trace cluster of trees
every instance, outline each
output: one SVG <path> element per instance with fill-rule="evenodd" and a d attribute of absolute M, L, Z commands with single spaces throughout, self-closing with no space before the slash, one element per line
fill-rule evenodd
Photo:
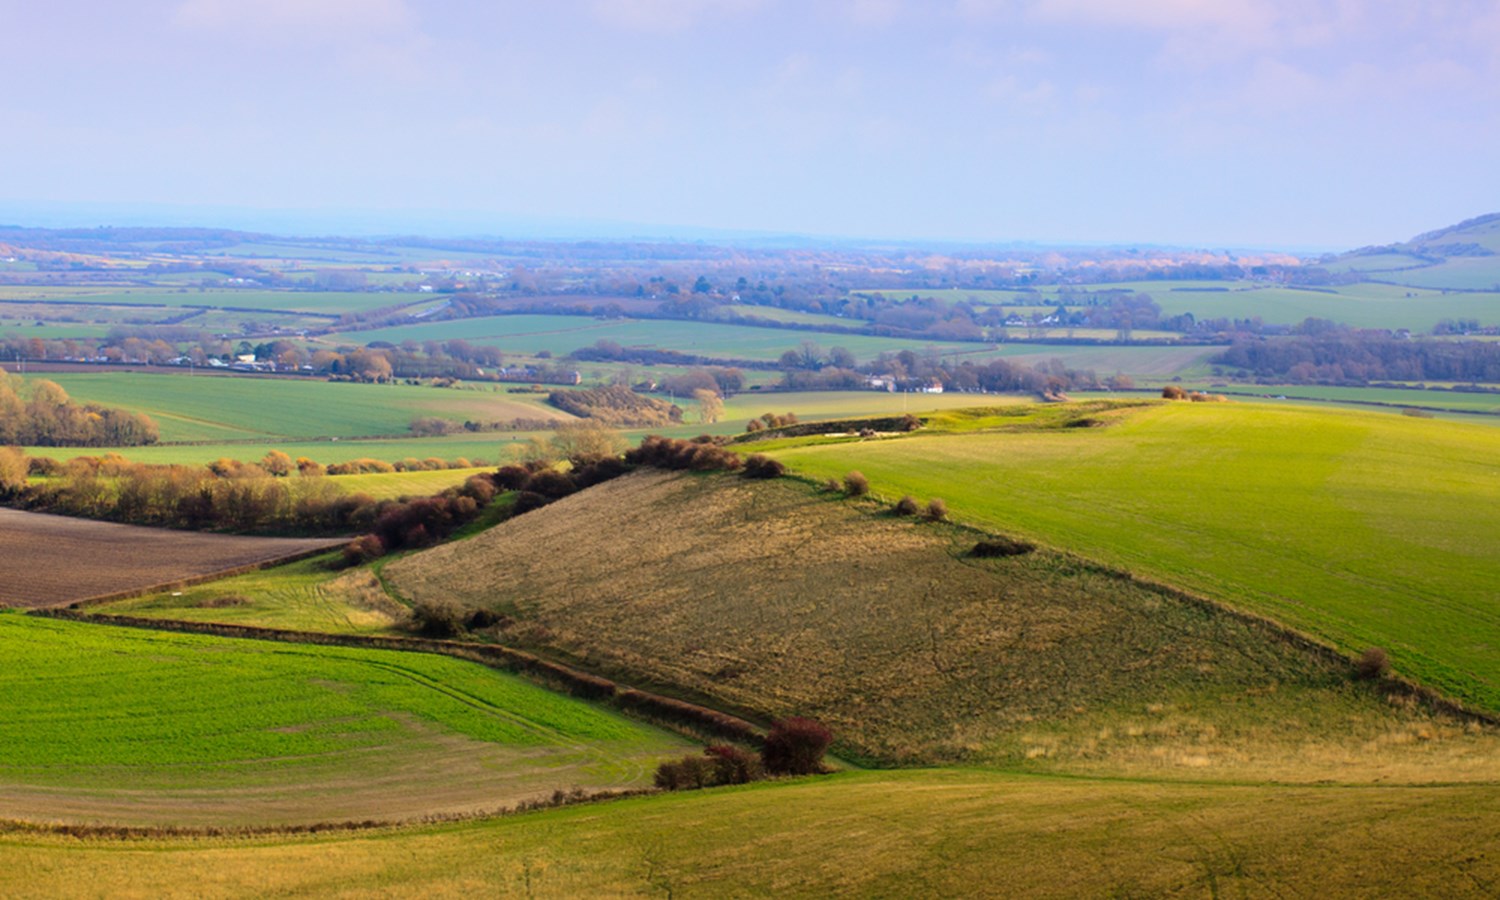
<path fill-rule="evenodd" d="M 677 424 L 682 422 L 683 410 L 676 405 L 641 395 L 622 385 L 611 385 L 598 388 L 572 391 L 553 391 L 547 399 L 554 406 L 573 415 L 596 420 L 607 425 L 619 427 L 645 427 Z"/>
<path fill-rule="evenodd" d="M 333 533 L 350 530 L 363 520 L 372 521 L 373 500 L 365 495 L 347 496 L 324 477 L 278 477 L 256 464 L 224 466 L 147 465 L 132 463 L 113 453 L 100 457 L 79 457 L 62 464 L 33 460 L 33 470 L 51 476 L 11 496 L 21 507 L 83 517 L 179 528 L 244 532 L 277 531 L 308 533 Z"/>
<path fill-rule="evenodd" d="M 494 499 L 497 489 L 493 476 L 476 473 L 459 486 L 450 488 L 430 497 L 389 500 L 358 508 L 352 521 L 357 524 L 368 523 L 368 531 L 345 547 L 342 559 L 348 564 L 356 564 L 376 558 L 394 550 L 423 548 L 449 537 L 455 531 L 477 518 L 482 509 Z"/>
<path fill-rule="evenodd" d="M 1057 396 L 1068 390 L 1093 390 L 1110 385 L 1091 370 L 1070 369 L 1058 358 L 1031 367 L 998 359 L 983 363 L 946 361 L 938 352 L 919 354 L 909 350 L 882 354 L 869 364 L 853 368 L 835 365 L 831 355 L 817 356 L 816 344 L 797 351 L 800 360 L 813 356 L 819 368 L 800 367 L 783 372 L 782 387 L 791 390 L 851 390 L 869 388 L 871 377 L 887 379 L 894 390 L 924 390 L 940 384 L 944 390 L 963 392 L 1028 392 L 1043 396 Z"/>
<path fill-rule="evenodd" d="M 655 786 L 665 790 L 699 789 L 722 785 L 743 784 L 762 779 L 769 775 L 793 776 L 819 774 L 824 771 L 823 759 L 832 741 L 832 732 L 818 720 L 802 717 L 791 717 L 774 722 L 758 754 L 732 745 L 715 745 L 706 747 L 702 755 L 690 755 L 660 764 L 655 775 Z"/>
<path fill-rule="evenodd" d="M 110 446 L 138 446 L 156 443 L 159 437 L 157 425 L 148 416 L 91 404 L 81 405 L 73 402 L 63 388 L 52 381 L 40 380 L 31 383 L 28 397 L 23 398 L 20 391 L 21 380 L 0 371 L 0 445 L 105 447 Z"/>
<path fill-rule="evenodd" d="M 1500 343 L 1477 341 L 1400 340 L 1378 332 L 1296 337 L 1272 340 L 1239 341 L 1210 360 L 1217 367 L 1245 377 L 1300 383 L 1361 384 L 1373 381 L 1447 381 L 1477 383 L 1500 383 Z"/>
<path fill-rule="evenodd" d="M 460 485 L 428 497 L 376 500 L 364 494 L 346 494 L 318 472 L 321 466 L 301 458 L 294 469 L 299 475 L 278 471 L 279 460 L 268 460 L 266 465 L 222 460 L 207 467 L 134 464 L 115 454 L 78 458 L 62 464 L 47 460 L 28 460 L 13 448 L 0 448 L 0 498 L 25 508 L 133 524 L 241 532 L 289 532 L 312 534 L 364 533 L 345 547 L 340 558 L 345 565 L 371 560 L 394 550 L 429 547 L 475 519 L 494 498 L 498 489 L 494 475 L 476 474 Z M 41 471 L 51 476 L 42 484 L 27 484 L 27 471 Z"/>

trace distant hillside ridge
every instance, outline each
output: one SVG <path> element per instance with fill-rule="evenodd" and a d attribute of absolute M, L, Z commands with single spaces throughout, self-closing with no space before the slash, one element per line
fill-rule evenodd
<path fill-rule="evenodd" d="M 1465 236 L 1467 232 L 1480 231 L 1486 233 L 1500 235 L 1500 212 L 1482 215 L 1462 221 L 1454 225 L 1419 234 L 1406 243 L 1413 245 L 1428 245 L 1439 241 L 1452 242 L 1446 240 L 1454 237 Z"/>

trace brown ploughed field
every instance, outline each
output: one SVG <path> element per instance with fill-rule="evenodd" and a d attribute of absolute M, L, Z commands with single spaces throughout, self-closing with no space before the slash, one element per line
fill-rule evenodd
<path fill-rule="evenodd" d="M 0 606 L 44 607 L 64 605 L 82 600 L 184 581 L 293 556 L 342 543 L 338 540 L 250 537 L 155 529 L 0 508 Z"/>

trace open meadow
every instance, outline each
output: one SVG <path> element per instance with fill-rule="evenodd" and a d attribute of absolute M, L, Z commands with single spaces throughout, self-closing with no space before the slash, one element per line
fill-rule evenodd
<path fill-rule="evenodd" d="M 413 418 L 438 417 L 460 424 L 468 418 L 486 422 L 518 418 L 566 420 L 572 417 L 542 402 L 545 394 L 509 394 L 502 385 L 478 385 L 465 389 L 445 389 L 425 386 L 337 383 L 316 379 L 260 378 L 230 375 L 190 375 L 179 370 L 162 373 L 110 372 L 47 375 L 79 402 L 91 402 L 148 414 L 159 424 L 162 442 L 222 442 L 232 440 L 339 438 L 406 435 Z"/>
<path fill-rule="evenodd" d="M 56 606 L 90 598 L 207 576 L 245 566 L 261 564 L 337 545 L 338 540 L 233 536 L 140 527 L 0 508 L 0 606 Z"/>
<path fill-rule="evenodd" d="M 1157 784 L 1132 781 L 1042 778 L 963 770 L 849 773 L 824 778 L 616 801 L 478 822 L 421 828 L 292 838 L 93 840 L 0 831 L 0 891 L 14 898 L 94 894 L 104 884 L 114 896 L 188 897 L 361 896 L 469 898 L 478 895 L 738 897 L 765 896 L 1412 896 L 1489 897 L 1500 880 L 1500 792 L 1489 786 L 1386 787 Z"/>
<path fill-rule="evenodd" d="M 1500 612 L 1494 592 L 1500 536 L 1500 483 L 1494 466 L 1500 439 L 1491 428 L 1395 415 L 1248 403 L 1162 404 L 1123 412 L 1093 428 L 1005 429 L 1006 414 L 986 419 L 938 414 L 931 429 L 894 439 L 856 442 L 813 439 L 769 448 L 795 470 L 812 478 L 839 477 L 853 468 L 865 473 L 880 496 L 943 496 L 961 521 L 1062 548 L 1259 612 L 1356 653 L 1371 644 L 1388 648 L 1399 670 L 1486 709 L 1500 709 L 1500 664 L 1492 650 L 1500 640 Z"/>
<path fill-rule="evenodd" d="M 0 692 L 7 700 L 0 726 L 0 819 L 173 826 L 285 825 L 356 820 L 400 820 L 442 813 L 473 813 L 550 795 L 553 790 L 634 788 L 648 785 L 655 761 L 691 746 L 680 738 L 478 664 L 436 655 L 209 637 L 0 614 Z"/>
<path fill-rule="evenodd" d="M 136 617 L 255 626 L 274 629 L 343 634 L 400 634 L 410 620 L 409 608 L 390 597 L 372 570 L 362 567 L 339 571 L 328 567 L 329 556 L 321 556 L 207 582 L 115 601 L 92 609 L 96 612 Z"/>
<path fill-rule="evenodd" d="M 843 346 L 864 361 L 882 352 L 921 351 L 932 346 L 944 353 L 984 350 L 985 344 L 917 340 L 678 320 L 599 319 L 585 316 L 537 315 L 506 315 L 402 326 L 360 332 L 341 332 L 325 340 L 361 344 L 379 340 L 391 342 L 462 339 L 476 345 L 494 346 L 507 353 L 534 353 L 545 350 L 558 357 L 607 339 L 623 346 L 667 350 L 715 358 L 773 361 L 805 340 L 813 340 L 826 347 Z"/>

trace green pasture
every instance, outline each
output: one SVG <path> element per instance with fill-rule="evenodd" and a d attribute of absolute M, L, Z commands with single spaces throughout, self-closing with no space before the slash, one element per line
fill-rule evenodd
<path fill-rule="evenodd" d="M 468 468 L 329 476 L 343 492 L 351 494 L 360 493 L 369 495 L 377 499 L 396 499 L 406 496 L 429 496 L 439 493 L 449 487 L 460 485 L 468 478 L 474 475 L 493 471 L 493 465 Z"/>
<path fill-rule="evenodd" d="M 1500 612 L 1494 588 L 1500 569 L 1500 439 L 1491 428 L 1395 415 L 1248 403 L 1160 404 L 1131 413 L 1106 427 L 995 433 L 962 429 L 962 419 L 900 439 L 840 443 L 812 440 L 776 453 L 796 470 L 818 479 L 862 470 L 880 496 L 943 497 L 958 519 L 1005 533 L 1019 534 L 1268 615 L 1355 653 L 1372 644 L 1389 648 L 1399 670 L 1489 710 L 1500 709 Z"/>
<path fill-rule="evenodd" d="M 1395 274 L 1395 270 L 1411 269 L 1430 265 L 1431 261 L 1405 253 L 1394 252 L 1346 256 L 1318 265 L 1332 272 L 1359 272 L 1382 278 Z"/>
<path fill-rule="evenodd" d="M 1172 315 L 1189 312 L 1199 319 L 1260 317 L 1266 323 L 1294 324 L 1310 317 L 1326 319 L 1361 328 L 1406 328 L 1419 332 L 1428 332 L 1442 319 L 1476 318 L 1487 324 L 1500 321 L 1500 294 L 1446 294 L 1417 290 L 1391 290 L 1390 286 L 1352 285 L 1333 293 L 1317 290 L 1286 288 L 1261 288 L 1223 292 L 1194 292 L 1182 291 L 1152 295 L 1165 314 Z"/>
<path fill-rule="evenodd" d="M 765 393 L 743 392 L 726 400 L 721 420 L 742 426 L 749 419 L 770 412 L 780 414 L 794 412 L 802 421 L 894 415 L 958 408 L 972 407 L 978 402 L 1001 404 L 1026 402 L 1026 398 L 1019 396 L 956 394 L 923 394 L 878 391 L 780 392 Z"/>
<path fill-rule="evenodd" d="M 803 325 L 845 327 L 859 327 L 866 324 L 858 320 L 852 320 L 835 316 L 757 305 L 733 304 L 717 308 L 719 313 L 758 318 L 778 322 Z"/>
<path fill-rule="evenodd" d="M 490 258 L 491 254 L 459 250 L 391 245 L 359 244 L 357 249 L 293 242 L 264 241 L 240 243 L 204 254 L 205 259 L 211 260 L 219 256 L 230 258 L 251 258 L 271 260 L 298 260 L 311 270 L 315 270 L 320 262 L 332 262 L 386 266 L 394 264 L 447 260 L 482 260 Z"/>
<path fill-rule="evenodd" d="M 47 322 L 43 320 L 44 324 L 38 325 L 36 319 L 18 320 L 0 320 L 0 338 L 40 338 L 45 340 L 86 339 L 95 339 L 104 337 L 115 325 L 73 322 Z"/>
<path fill-rule="evenodd" d="M 339 634 L 394 634 L 407 617 L 407 608 L 388 597 L 375 576 L 367 569 L 334 570 L 327 565 L 337 552 L 175 590 L 123 600 L 97 608 L 96 612 L 151 618 L 212 622 Z"/>
<path fill-rule="evenodd" d="M 96 609 L 100 612 L 141 617 L 213 622 L 342 634 L 390 634 L 405 616 L 405 608 L 385 595 L 374 575 L 364 569 L 338 571 L 327 566 L 334 553 L 175 590 L 118 601 Z"/>
<path fill-rule="evenodd" d="M 418 299 L 420 295 L 385 292 L 286 291 L 188 286 L 177 288 L 123 287 L 117 288 L 28 286 L 0 286 L 0 299 L 58 301 L 81 305 L 131 305 L 176 308 L 198 306 L 265 312 L 286 311 L 319 314 L 327 316 L 404 304 Z"/>
<path fill-rule="evenodd" d="M 1364 387 L 1343 387 L 1312 385 L 1249 385 L 1233 384 L 1220 388 L 1212 388 L 1203 384 L 1184 385 L 1206 391 L 1247 393 L 1266 398 L 1284 397 L 1339 403 L 1369 404 L 1374 403 L 1390 405 L 1393 412 L 1403 407 L 1451 411 L 1458 413 L 1500 413 L 1500 394 L 1454 391 Z"/>
<path fill-rule="evenodd" d="M 1500 793 L 1488 786 L 1385 787 L 1159 784 L 1131 781 L 1028 777 L 963 770 L 864 772 L 630 799 L 460 824 L 349 834 L 239 839 L 157 839 L 127 842 L 18 833 L 0 835 L 0 891 L 15 897 L 109 893 L 159 897 L 217 896 L 550 897 L 831 897 L 1423 896 L 1486 897 L 1500 877 L 1494 846 L 1500 839 Z"/>
<path fill-rule="evenodd" d="M 551 432 L 499 432 L 422 438 L 382 439 L 294 440 L 273 438 L 121 448 L 25 447 L 27 455 L 65 460 L 79 456 L 91 456 L 114 452 L 140 463 L 202 465 L 224 458 L 256 462 L 273 450 L 285 452 L 294 458 L 305 457 L 324 464 L 370 458 L 392 462 L 411 457 L 422 459 L 434 457 L 450 460 L 462 458 L 491 464 L 508 460 L 533 437 L 547 437 Z M 702 427 L 695 427 L 691 434 L 702 432 Z"/>
<path fill-rule="evenodd" d="M 1500 288 L 1500 257 L 1459 257 L 1449 258 L 1439 265 L 1394 272 L 1371 273 L 1370 277 L 1419 287 L 1494 291 Z"/>
<path fill-rule="evenodd" d="M 73 799 L 96 794 L 105 820 L 186 822 L 219 800 L 216 821 L 227 824 L 252 816 L 334 819 L 340 802 L 328 800 L 331 787 L 367 796 L 370 809 L 381 808 L 380 779 L 401 768 L 421 770 L 425 760 L 444 759 L 444 748 L 462 747 L 485 765 L 464 771 L 475 797 L 509 790 L 513 795 L 575 785 L 638 785 L 648 781 L 655 759 L 681 750 L 682 740 L 484 666 L 442 656 L 184 635 L 0 614 L 0 693 L 6 697 L 6 715 L 0 718 L 0 816 L 53 820 L 43 799 L 54 789 L 66 789 Z M 137 811 L 117 803 L 120 791 L 152 791 Z M 235 808 L 237 790 L 252 798 L 275 797 L 275 804 L 246 800 L 255 813 Z M 182 807 L 175 818 L 167 813 L 174 797 Z"/>
<path fill-rule="evenodd" d="M 392 327 L 368 331 L 342 332 L 325 339 L 337 343 L 365 344 L 377 340 L 390 342 L 463 339 L 477 345 L 493 346 L 510 353 L 534 353 L 545 350 L 559 357 L 604 339 L 626 346 L 668 350 L 717 358 L 773 361 L 805 340 L 815 341 L 825 349 L 843 346 L 865 362 L 882 352 L 906 350 L 921 352 L 930 347 L 946 353 L 983 350 L 983 343 L 937 342 L 860 335 L 826 334 L 796 330 L 677 320 L 606 320 L 574 316 L 516 315 L 477 318 Z"/>
<path fill-rule="evenodd" d="M 1078 288 L 1090 291 L 1127 290 L 1149 294 L 1167 316 L 1191 312 L 1196 318 L 1260 318 L 1269 324 L 1295 324 L 1309 317 L 1324 318 L 1361 328 L 1405 328 L 1426 333 L 1441 319 L 1476 318 L 1486 324 L 1500 323 L 1500 293 L 1443 293 L 1442 288 L 1489 290 L 1500 284 L 1500 265 L 1491 258 L 1453 259 L 1441 266 L 1372 276 L 1400 284 L 1360 283 L 1325 289 L 1292 288 L 1245 281 L 1146 281 L 1083 285 Z M 965 300 L 1016 309 L 1038 307 L 1050 310 L 1069 296 L 1056 286 L 1042 286 L 1036 292 L 943 290 L 935 291 L 876 291 L 897 299 L 917 294 L 957 302 Z M 1147 337 L 1147 332 L 1135 332 L 1136 339 Z"/>
<path fill-rule="evenodd" d="M 110 371 L 102 372 L 47 374 L 79 402 L 90 402 L 145 413 L 157 421 L 163 442 L 294 441 L 298 439 L 404 435 L 415 417 L 438 417 L 461 423 L 468 419 L 491 421 L 524 418 L 568 417 L 544 404 L 544 395 L 506 393 L 502 387 L 484 385 L 469 389 L 445 389 L 426 386 L 339 383 L 308 379 L 260 378 L 175 371 L 164 373 Z"/>

